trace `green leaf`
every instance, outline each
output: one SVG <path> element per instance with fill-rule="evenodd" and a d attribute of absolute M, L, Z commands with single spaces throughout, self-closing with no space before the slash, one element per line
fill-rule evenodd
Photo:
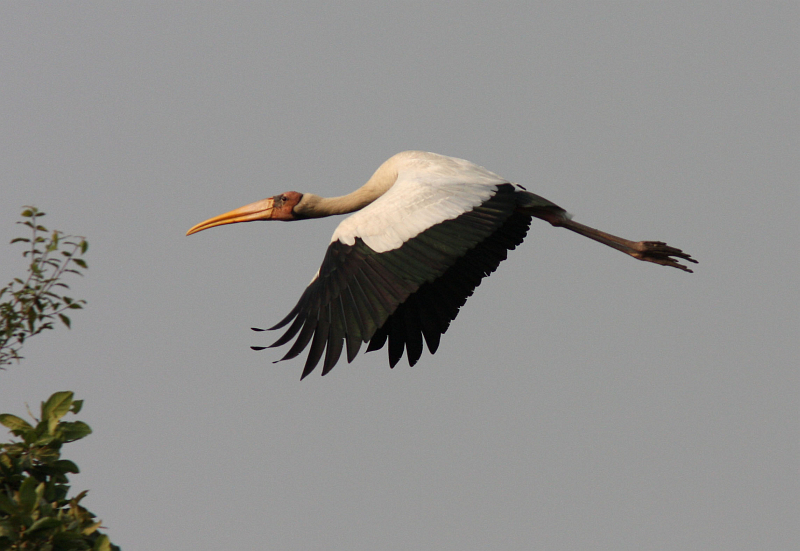
<path fill-rule="evenodd" d="M 43 463 L 50 463 L 58 459 L 60 455 L 59 451 L 47 446 L 55 440 L 53 437 L 44 437 L 35 442 L 36 446 L 40 447 L 36 454 L 37 460 Z"/>
<path fill-rule="evenodd" d="M 0 414 L 0 424 L 4 425 L 10 429 L 15 431 L 20 430 L 32 430 L 33 428 L 30 424 L 23 419 L 20 418 L 11 414 Z"/>
<path fill-rule="evenodd" d="M 81 421 L 76 421 L 74 422 L 62 422 L 59 426 L 61 439 L 65 442 L 69 442 L 78 440 L 92 433 L 91 428 L 85 423 Z"/>
<path fill-rule="evenodd" d="M 79 266 L 85 269 L 89 268 L 88 267 L 87 263 L 83 260 L 78 258 L 72 258 L 72 261 Z"/>
<path fill-rule="evenodd" d="M 37 438 L 26 439 L 25 441 L 39 448 L 36 453 L 36 455 L 41 461 L 45 461 L 58 459 L 58 452 L 50 448 L 46 447 L 56 439 L 51 433 Z"/>
<path fill-rule="evenodd" d="M 3 469 L 10 470 L 13 464 L 10 457 L 9 457 L 8 453 L 2 453 L 0 456 L 0 465 Z M 20 445 L 16 444 L 4 444 L 6 451 L 10 450 L 15 449 Z M 2 494 L 0 491 L 0 497 Z"/>
<path fill-rule="evenodd" d="M 70 318 L 63 314 L 59 313 L 59 317 L 64 324 L 65 325 L 69 328 L 71 328 L 71 325 Z"/>
<path fill-rule="evenodd" d="M 30 534 L 36 531 L 54 528 L 61 526 L 63 523 L 62 521 L 54 517 L 43 517 L 35 522 L 26 530 L 26 534 Z"/>
<path fill-rule="evenodd" d="M 57 420 L 64 416 L 69 410 L 71 406 L 74 393 L 71 391 L 61 391 L 53 394 L 42 406 L 42 419 L 53 419 Z"/>
<path fill-rule="evenodd" d="M 37 491 L 37 480 L 32 477 L 28 477 L 21 483 L 19 491 L 19 500 L 21 512 L 25 513 L 29 513 L 35 510 L 38 498 Z"/>
<path fill-rule="evenodd" d="M 80 244 L 80 248 L 82 253 L 85 254 L 88 249 L 89 243 L 88 245 L 88 241 L 84 240 L 82 240 Z"/>
<path fill-rule="evenodd" d="M 19 513 L 19 506 L 17 502 L 9 497 L 4 491 L 0 491 L 0 509 L 10 515 L 15 515 Z"/>
<path fill-rule="evenodd" d="M 29 208 L 25 210 L 20 214 L 24 217 L 30 217 L 34 215 L 35 210 L 33 210 L 30 208 Z"/>
<path fill-rule="evenodd" d="M 72 413 L 76 414 L 79 413 L 82 408 L 83 402 L 85 402 L 81 399 L 82 400 L 74 400 L 72 404 L 71 409 Z"/>
<path fill-rule="evenodd" d="M 10 245 L 11 244 L 18 242 L 30 242 L 30 239 L 19 237 L 17 238 L 13 239 L 10 241 Z"/>
<path fill-rule="evenodd" d="M 95 541 L 94 545 L 92 549 L 94 551 L 111 551 L 111 546 L 110 541 L 107 535 L 103 534 L 98 536 L 98 537 Z"/>
<path fill-rule="evenodd" d="M 55 469 L 61 473 L 67 473 L 67 472 L 76 474 L 80 472 L 78 466 L 73 462 L 69 460 L 62 459 L 56 461 L 51 464 L 51 468 Z"/>

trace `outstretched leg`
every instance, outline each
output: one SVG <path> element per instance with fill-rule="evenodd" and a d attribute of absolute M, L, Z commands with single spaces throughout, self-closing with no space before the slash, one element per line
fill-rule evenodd
<path fill-rule="evenodd" d="M 691 256 L 679 249 L 669 246 L 663 242 L 653 241 L 643 241 L 635 242 L 609 234 L 571 220 L 562 209 L 545 209 L 525 209 L 530 215 L 544 220 L 557 227 L 563 227 L 584 236 L 616 249 L 637 259 L 680 269 L 692 273 L 691 269 L 679 262 L 679 258 L 692 263 L 698 263 Z"/>
<path fill-rule="evenodd" d="M 669 246 L 665 243 L 657 241 L 643 241 L 635 242 L 612 235 L 565 218 L 560 224 L 555 224 L 614 248 L 637 259 L 662 265 L 674 267 L 692 273 L 691 269 L 681 263 L 676 259 L 682 259 L 692 263 L 698 263 L 691 256 L 679 249 Z"/>

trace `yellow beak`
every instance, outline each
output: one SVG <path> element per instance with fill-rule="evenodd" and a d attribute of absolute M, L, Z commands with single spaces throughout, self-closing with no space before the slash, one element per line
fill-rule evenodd
<path fill-rule="evenodd" d="M 272 219 L 274 198 L 267 198 L 233 210 L 209 219 L 194 226 L 187 232 L 186 236 L 217 226 L 241 222 L 260 220 L 267 220 Z"/>

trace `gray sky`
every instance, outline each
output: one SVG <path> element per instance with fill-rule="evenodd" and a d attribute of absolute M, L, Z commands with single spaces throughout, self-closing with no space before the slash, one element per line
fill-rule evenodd
<path fill-rule="evenodd" d="M 798 7 L 796 3 L 577 3 L 487 2 L 273 3 L 6 3 L 0 10 L 0 244 L 19 234 L 19 207 L 31 203 L 48 212 L 45 225 L 88 237 L 90 271 L 72 287 L 89 307 L 73 317 L 73 330 L 57 330 L 28 342 L 24 363 L 0 374 L 0 410 L 20 414 L 56 390 L 75 390 L 95 434 L 64 449 L 82 468 L 73 488 L 91 490 L 85 504 L 102 518 L 113 540 L 126 549 L 789 549 L 799 545 L 797 219 L 800 152 Z M 525 243 L 475 292 L 434 355 L 389 370 L 384 350 L 299 382 L 302 360 L 273 365 L 283 352 L 249 350 L 272 341 L 248 327 L 270 325 L 287 314 L 318 267 L 337 219 L 291 224 L 239 224 L 184 237 L 189 226 L 225 211 L 288 189 L 334 196 L 356 189 L 390 155 L 408 148 L 468 158 L 564 206 L 582 222 L 631 239 L 659 239 L 684 249 L 701 261 L 694 275 L 635 261 L 594 242 L 536 220 Z M 23 270 L 19 248 L 3 245 L 0 285 Z"/>

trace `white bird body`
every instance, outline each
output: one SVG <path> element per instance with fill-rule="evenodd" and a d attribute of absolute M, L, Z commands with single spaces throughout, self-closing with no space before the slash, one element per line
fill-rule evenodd
<path fill-rule="evenodd" d="M 271 330 L 291 325 L 272 347 L 296 340 L 283 359 L 294 358 L 310 344 L 310 351 L 302 377 L 310 374 L 325 353 L 322 375 L 332 370 L 346 344 L 348 362 L 354 358 L 362 343 L 369 343 L 368 351 L 378 349 L 388 342 L 390 366 L 394 366 L 406 350 L 412 366 L 421 356 L 423 339 L 432 354 L 436 351 L 440 338 L 472 292 L 525 237 L 533 216 L 563 227 L 629 254 L 634 258 L 691 271 L 672 257 L 696 263 L 688 254 L 660 242 L 632 242 L 574 222 L 563 208 L 469 161 L 420 151 L 407 151 L 395 155 L 382 164 L 364 186 L 345 196 L 327 199 L 311 194 L 288 192 L 231 211 L 194 226 L 186 235 L 219 225 L 252 220 L 297 220 L 354 212 L 337 226 L 320 269 L 290 314 Z"/>
<path fill-rule="evenodd" d="M 454 219 L 488 200 L 497 190 L 498 185 L 508 183 L 503 178 L 469 161 L 421 151 L 406 151 L 393 156 L 382 165 L 364 187 L 380 194 L 373 202 L 345 219 L 335 230 L 331 242 L 338 240 L 347 245 L 354 245 L 356 236 L 361 238 L 368 247 L 379 253 L 396 249 L 423 231 L 446 220 Z"/>

